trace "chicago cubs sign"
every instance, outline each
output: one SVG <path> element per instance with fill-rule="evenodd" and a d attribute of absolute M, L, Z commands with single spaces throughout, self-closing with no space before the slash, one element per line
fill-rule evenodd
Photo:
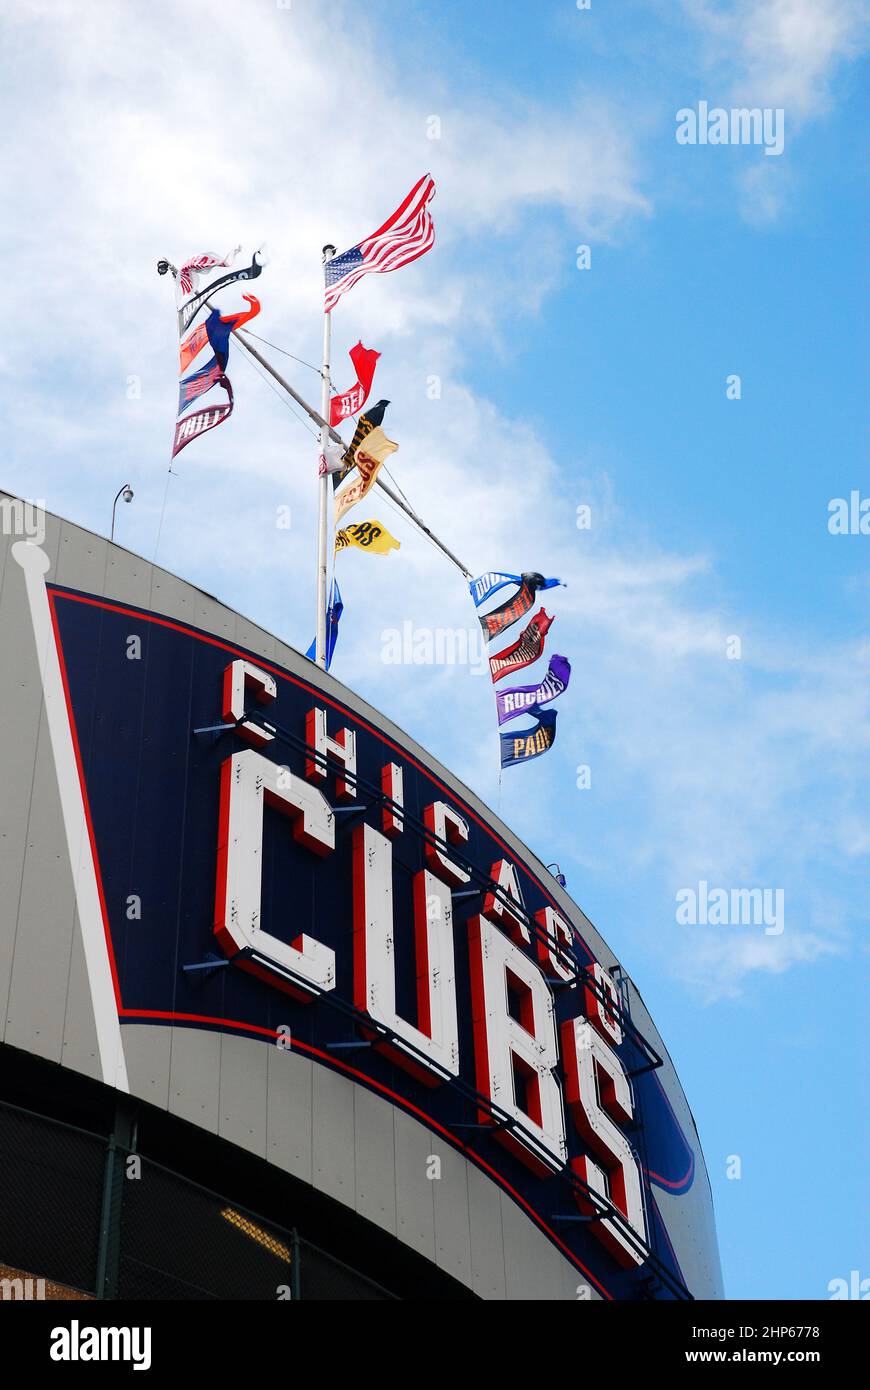
<path fill-rule="evenodd" d="M 682 1132 L 656 1074 L 662 1060 L 633 1023 L 625 984 L 597 960 L 567 899 L 489 821 L 394 734 L 324 689 L 314 668 L 310 682 L 210 634 L 157 615 L 49 585 L 49 602 L 97 881 L 118 1018 L 125 1024 L 165 1023 L 243 1033 L 271 1045 L 291 1046 L 387 1097 L 450 1142 L 514 1199 L 587 1281 L 606 1297 L 686 1297 L 687 1291 L 655 1195 L 687 1193 L 696 1173 L 693 1144 Z"/>

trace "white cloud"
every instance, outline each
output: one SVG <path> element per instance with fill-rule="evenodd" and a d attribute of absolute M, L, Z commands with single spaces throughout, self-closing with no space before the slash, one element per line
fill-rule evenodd
<path fill-rule="evenodd" d="M 737 176 L 739 207 L 741 214 L 748 223 L 760 229 L 766 228 L 775 223 L 787 205 L 794 182 L 790 167 L 780 159 L 763 159 L 752 164 Z"/>
<path fill-rule="evenodd" d="M 838 954 L 842 948 L 836 940 L 807 931 L 781 937 L 747 934 L 747 929 L 727 927 L 715 929 L 695 927 L 685 929 L 699 934 L 693 950 L 678 958 L 677 974 L 707 1003 L 740 997 L 746 977 L 754 972 L 779 976 L 795 965 L 810 965 L 825 957 Z"/>
<path fill-rule="evenodd" d="M 792 139 L 809 123 L 827 115 L 836 95 L 843 98 L 846 67 L 870 46 L 870 6 L 866 0 L 692 0 L 682 0 L 685 17 L 699 31 L 702 41 L 702 59 L 710 75 L 712 105 L 783 109 L 786 153 L 790 152 Z M 742 216 L 751 225 L 763 229 L 774 224 L 788 205 L 795 181 L 794 170 L 784 158 L 763 158 L 743 169 L 737 178 L 738 204 Z"/>
<path fill-rule="evenodd" d="M 6 419 L 18 453 L 7 465 L 6 483 L 83 523 L 106 529 L 112 494 L 130 474 L 138 497 L 120 518 L 122 538 L 151 558 L 160 509 L 175 392 L 173 316 L 168 285 L 154 274 L 156 258 L 267 240 L 273 260 L 257 286 L 265 310 L 255 329 L 310 362 L 319 354 L 319 247 L 328 237 L 342 248 L 373 228 L 427 166 L 438 179 L 436 252 L 400 275 L 364 281 L 336 313 L 334 378 L 347 376 L 346 348 L 360 336 L 383 352 L 375 391 L 392 399 L 388 430 L 401 444 L 394 470 L 421 513 L 475 572 L 496 566 L 547 566 L 570 582 L 546 602 L 559 615 L 549 649 L 570 655 L 575 675 L 560 716 L 559 755 L 523 770 L 523 799 L 510 817 L 535 845 L 614 877 L 652 875 L 662 890 L 660 953 L 673 953 L 672 891 L 698 878 L 784 884 L 800 902 L 807 862 L 867 854 L 867 814 L 850 741 L 867 739 L 866 677 L 851 653 L 798 651 L 704 598 L 715 554 L 669 554 L 616 507 L 608 483 L 566 448 L 556 462 L 521 413 L 508 419 L 466 384 L 472 354 L 508 351 L 526 316 L 569 272 L 575 238 L 617 236 L 650 213 L 631 140 L 602 95 L 571 98 L 574 120 L 544 104 L 507 111 L 458 91 L 444 104 L 442 141 L 425 139 L 426 95 L 390 67 L 389 55 L 352 6 L 219 6 L 188 0 L 183 5 L 18 5 L 8 41 L 6 183 L 19 191 L 7 217 L 6 316 L 19 333 Z M 304 650 L 311 635 L 315 443 L 234 351 L 235 419 L 181 455 L 170 489 L 159 559 Z M 378 496 L 371 509 L 404 544 L 390 560 L 351 554 L 340 560 L 346 608 L 337 673 L 400 722 L 484 795 L 496 799 L 493 708 L 487 681 L 461 671 L 387 667 L 380 660 L 382 629 L 413 624 L 472 629 L 476 619 L 460 578 Z M 737 986 L 748 973 L 782 968 L 839 947 L 839 938 L 807 910 L 776 946 L 680 939 L 676 968 L 684 979 Z M 580 845 L 574 828 L 573 765 L 592 759 L 608 813 Z M 735 629 L 746 636 L 746 661 L 725 661 L 724 636 Z M 593 532 L 576 531 L 576 502 L 596 502 Z M 297 387 L 318 391 L 314 375 L 277 357 Z M 648 929 L 641 920 L 620 931 L 630 957 Z M 276 529 L 275 507 L 291 506 L 293 530 Z M 129 373 L 142 376 L 142 400 L 126 400 Z M 442 376 L 441 401 L 426 398 L 429 375 Z"/>
<path fill-rule="evenodd" d="M 504 239 L 543 211 L 561 213 L 566 222 L 566 266 L 573 230 L 604 238 L 626 219 L 647 211 L 630 141 L 601 98 L 576 99 L 572 119 L 543 105 L 508 113 L 464 92 L 445 113 L 441 141 L 426 139 L 428 108 L 415 80 L 391 72 L 388 55 L 367 30 L 356 6 L 321 7 L 300 1 L 287 11 L 270 5 L 221 6 L 190 0 L 183 4 L 135 6 L 108 0 L 99 6 L 13 6 L 7 41 L 5 177 L 19 192 L 19 214 L 7 224 L 8 249 L 23 270 L 38 263 L 46 299 L 65 317 L 74 305 L 68 289 L 76 285 L 79 340 L 106 363 L 121 349 L 158 347 L 158 334 L 147 332 L 161 288 L 152 277 L 156 257 L 268 238 L 273 254 L 272 311 L 278 299 L 289 323 L 317 314 L 319 247 L 329 238 L 342 249 L 378 224 L 411 184 L 430 165 L 438 180 L 439 295 L 409 272 L 387 297 L 357 291 L 367 308 L 381 299 L 384 329 L 483 318 L 508 293 L 491 261 L 516 252 Z M 552 284 L 559 268 L 538 264 L 535 278 Z M 374 87 L 352 76 L 378 72 Z"/>
<path fill-rule="evenodd" d="M 864 0 L 734 0 L 727 5 L 708 0 L 682 0 L 687 17 L 699 25 L 706 38 L 706 58 L 712 65 L 730 68 L 733 97 L 740 103 L 785 108 L 789 125 L 818 117 L 831 102 L 833 83 L 841 64 L 857 57 L 868 45 L 867 23 L 870 12 Z"/>

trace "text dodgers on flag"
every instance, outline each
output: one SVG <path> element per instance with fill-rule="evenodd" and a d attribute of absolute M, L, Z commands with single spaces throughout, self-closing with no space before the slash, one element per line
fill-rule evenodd
<path fill-rule="evenodd" d="M 519 584 L 523 581 L 521 575 L 490 571 L 469 582 L 469 589 L 476 607 L 480 607 L 493 593 L 509 584 Z"/>
<path fill-rule="evenodd" d="M 476 607 L 480 607 L 493 593 L 509 584 L 521 585 L 524 575 L 490 571 L 469 582 L 469 590 Z M 560 584 L 559 579 L 550 579 L 544 581 L 540 587 L 546 589 Z"/>
<path fill-rule="evenodd" d="M 434 225 L 428 205 L 435 193 L 435 184 L 430 174 L 420 179 L 399 207 L 376 232 L 325 264 L 325 312 L 330 313 L 340 297 L 368 273 L 387 273 L 410 263 L 428 251 L 434 243 Z"/>

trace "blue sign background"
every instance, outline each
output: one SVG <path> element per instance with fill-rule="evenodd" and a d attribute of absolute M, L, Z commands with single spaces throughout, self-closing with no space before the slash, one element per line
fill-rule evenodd
<path fill-rule="evenodd" d="M 380 730 L 294 675 L 220 639 L 159 616 L 52 586 L 50 592 L 104 896 L 121 1017 L 125 1023 L 165 1022 L 273 1037 L 280 1026 L 290 1027 L 294 1047 L 388 1096 L 435 1129 L 510 1193 L 601 1294 L 621 1299 L 637 1297 L 651 1270 L 623 1271 L 584 1225 L 558 1221 L 578 1214 L 570 1184 L 558 1177 L 539 1179 L 484 1131 L 456 1129 L 478 1119 L 473 1099 L 454 1086 L 425 1087 L 375 1048 L 334 1056 L 326 1045 L 360 1040 L 359 1024 L 328 998 L 305 1004 L 235 966 L 186 976 L 180 968 L 221 952 L 213 934 L 220 768 L 228 756 L 245 746 L 235 732 L 194 736 L 193 729 L 220 723 L 223 674 L 229 661 L 241 655 L 276 676 L 278 693 L 266 716 L 290 735 L 265 746 L 264 755 L 303 776 L 305 716 L 315 703 L 327 708 L 330 735 L 346 725 L 357 732 L 358 773 L 366 819 L 380 827 L 380 808 L 364 790 L 379 788 L 382 764 L 393 760 L 403 766 L 406 831 L 393 841 L 397 1003 L 400 1014 L 416 1022 L 411 890 L 413 875 L 424 866 L 423 808 L 443 798 L 465 815 L 471 832 L 464 855 L 485 876 L 501 856 L 514 861 L 529 914 L 553 902 L 542 884 L 465 803 Z M 290 943 L 304 930 L 336 952 L 336 998 L 353 1005 L 351 830 L 338 825 L 336 851 L 322 860 L 295 842 L 287 820 L 267 810 L 263 852 L 263 928 Z M 668 1272 L 683 1281 L 652 1194 L 654 1184 L 676 1194 L 687 1191 L 694 1178 L 694 1155 L 652 1070 L 633 1078 L 637 1125 L 629 1136 L 641 1158 L 653 1251 Z M 461 1078 L 473 1090 L 475 1082 L 466 922 L 481 907 L 480 898 L 454 911 Z M 558 1023 L 583 1010 L 581 989 L 555 991 Z M 647 1060 L 627 1036 L 619 1053 L 629 1073 Z M 142 901 L 142 920 L 128 920 L 127 901 L 134 894 Z M 569 1157 L 581 1153 L 579 1137 L 568 1122 Z M 128 659 L 130 637 L 141 638 L 141 658 Z M 330 771 L 324 792 L 334 804 L 334 776 Z M 657 1280 L 656 1297 L 670 1297 L 668 1284 Z M 578 942 L 577 956 L 584 964 L 593 954 Z"/>

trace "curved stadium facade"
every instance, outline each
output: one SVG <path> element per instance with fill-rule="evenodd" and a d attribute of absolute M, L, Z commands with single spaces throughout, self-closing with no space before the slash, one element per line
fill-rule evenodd
<path fill-rule="evenodd" d="M 91 533 L 0 494 L 0 1152 L 6 1177 L 0 1202 L 0 1283 L 5 1297 L 172 1299 L 685 1299 L 723 1296 L 709 1184 L 694 1121 L 672 1065 L 637 989 L 603 938 L 530 850 L 457 779 L 383 715 L 289 647 L 193 586 Z"/>

